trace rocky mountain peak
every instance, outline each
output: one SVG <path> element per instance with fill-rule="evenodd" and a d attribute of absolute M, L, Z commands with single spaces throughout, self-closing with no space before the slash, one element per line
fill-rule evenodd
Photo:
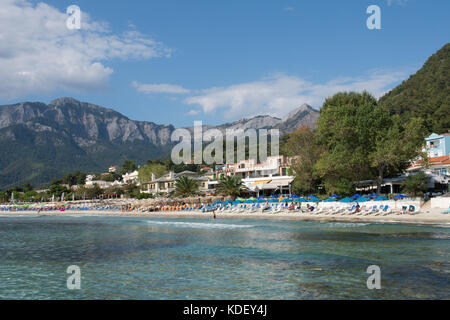
<path fill-rule="evenodd" d="M 293 118 L 301 112 L 312 112 L 317 111 L 309 105 L 307 104 L 302 104 L 302 105 L 296 108 L 287 114 L 283 119 L 283 121 L 287 121 L 289 119 Z"/>

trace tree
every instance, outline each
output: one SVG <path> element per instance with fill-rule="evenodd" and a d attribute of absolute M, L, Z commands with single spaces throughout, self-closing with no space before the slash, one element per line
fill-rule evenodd
<path fill-rule="evenodd" d="M 98 184 L 94 183 L 93 187 L 85 189 L 86 193 L 86 197 L 89 198 L 93 199 L 94 198 L 99 198 L 103 193 L 103 191 Z"/>
<path fill-rule="evenodd" d="M 4 203 L 9 201 L 9 195 L 5 192 L 0 192 L 0 203 Z"/>
<path fill-rule="evenodd" d="M 130 183 L 123 186 L 123 192 L 127 197 L 134 198 L 140 193 L 140 188 L 134 183 Z"/>
<path fill-rule="evenodd" d="M 147 164 L 138 169 L 139 174 L 138 178 L 141 183 L 145 183 L 151 181 L 152 177 L 152 174 L 154 174 L 156 179 L 157 178 L 161 177 L 166 171 L 166 167 L 164 165 L 157 163 L 153 163 L 151 164 L 147 163 Z"/>
<path fill-rule="evenodd" d="M 377 192 L 381 192 L 381 183 L 386 174 L 396 174 L 404 169 L 419 155 L 425 132 L 419 119 L 413 119 L 405 125 L 401 123 L 399 116 L 391 117 L 387 109 L 377 104 L 377 100 L 369 93 L 344 92 L 336 94 L 325 101 L 318 120 L 318 129 L 317 133 L 319 142 L 326 147 L 325 151 L 318 162 L 316 167 L 320 175 L 324 180 L 328 192 L 335 192 L 343 187 L 348 190 L 348 182 L 370 179 L 377 179 Z"/>
<path fill-rule="evenodd" d="M 385 106 L 390 110 L 391 114 L 400 114 L 404 123 L 408 122 L 411 118 L 418 117 L 422 118 L 429 134 L 433 132 L 440 133 L 447 132 L 450 128 L 450 72 L 450 43 L 447 43 L 438 51 L 427 60 L 423 67 L 401 84 L 379 99 L 379 103 Z"/>
<path fill-rule="evenodd" d="M 106 174 L 100 175 L 99 179 L 103 181 L 111 182 L 118 181 L 121 179 L 121 175 L 117 173 L 108 173 Z"/>
<path fill-rule="evenodd" d="M 134 162 L 130 160 L 125 160 L 122 166 L 121 173 L 123 175 L 127 173 L 133 172 L 138 169 L 137 168 L 136 164 Z"/>
<path fill-rule="evenodd" d="M 61 179 L 62 183 L 66 184 L 70 186 L 79 185 L 84 185 L 85 183 L 86 178 L 86 174 L 79 171 L 75 171 L 74 173 L 69 173 L 67 174 Z"/>
<path fill-rule="evenodd" d="M 409 175 L 402 184 L 402 186 L 403 190 L 411 196 L 414 197 L 418 197 L 418 196 L 422 197 L 427 190 L 428 177 L 426 175 L 423 171 L 421 171 L 415 175 Z"/>
<path fill-rule="evenodd" d="M 411 164 L 412 160 L 419 158 L 425 159 L 427 155 L 420 150 L 420 145 L 423 144 L 425 129 L 423 120 L 418 118 L 413 118 L 407 123 L 403 125 L 399 115 L 394 115 L 388 120 L 389 127 L 377 133 L 374 150 L 370 153 L 369 157 L 370 165 L 376 170 L 377 178 L 377 192 L 381 192 L 381 185 L 386 172 L 393 174 L 397 174 L 402 172 L 407 167 Z"/>
<path fill-rule="evenodd" d="M 26 182 L 23 187 L 23 190 L 26 194 L 26 192 L 33 191 L 33 187 L 31 183 L 27 182 Z"/>
<path fill-rule="evenodd" d="M 316 164 L 324 150 L 323 146 L 317 143 L 315 132 L 307 127 L 302 127 L 290 134 L 283 146 L 283 150 L 286 155 L 296 157 L 293 161 L 291 168 L 294 172 L 293 192 L 301 194 L 315 192 L 321 181 L 320 177 L 315 167 Z"/>
<path fill-rule="evenodd" d="M 198 182 L 193 179 L 186 176 L 181 176 L 176 180 L 175 185 L 175 195 L 183 197 L 194 196 L 196 195 L 199 188 Z"/>
<path fill-rule="evenodd" d="M 47 194 L 50 198 L 51 197 L 54 195 L 55 197 L 59 197 L 64 193 L 66 194 L 71 191 L 69 190 L 64 186 L 60 184 L 51 184 L 49 188 Z"/>
<path fill-rule="evenodd" d="M 241 194 L 241 193 L 244 188 L 244 186 L 241 179 L 235 176 L 225 176 L 220 179 L 216 189 L 219 194 L 227 195 L 233 197 L 234 199 Z"/>

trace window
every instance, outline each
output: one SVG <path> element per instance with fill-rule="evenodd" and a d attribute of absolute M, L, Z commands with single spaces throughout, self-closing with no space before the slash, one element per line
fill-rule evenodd
<path fill-rule="evenodd" d="M 439 147 L 439 141 L 437 140 L 435 141 L 431 141 L 430 144 L 430 148 L 435 148 Z"/>

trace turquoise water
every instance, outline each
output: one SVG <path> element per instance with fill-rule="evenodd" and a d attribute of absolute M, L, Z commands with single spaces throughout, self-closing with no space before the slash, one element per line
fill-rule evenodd
<path fill-rule="evenodd" d="M 170 219 L 110 217 L 61 217 L 0 217 L 0 299 L 420 299 L 450 299 L 450 228 L 443 226 L 414 226 L 381 224 L 331 223 L 255 220 Z M 68 290 L 66 286 L 67 275 L 66 270 L 72 264 L 81 268 L 81 290 Z M 381 269 L 381 290 L 368 290 L 366 284 L 369 275 L 366 271 L 369 265 L 378 265 Z"/>

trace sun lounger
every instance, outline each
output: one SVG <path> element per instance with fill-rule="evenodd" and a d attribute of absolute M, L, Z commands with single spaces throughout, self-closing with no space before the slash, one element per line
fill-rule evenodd
<path fill-rule="evenodd" d="M 387 205 L 383 208 L 382 213 L 383 211 L 382 215 L 385 216 L 386 216 L 392 213 L 392 209 L 388 206 L 390 205 Z"/>

